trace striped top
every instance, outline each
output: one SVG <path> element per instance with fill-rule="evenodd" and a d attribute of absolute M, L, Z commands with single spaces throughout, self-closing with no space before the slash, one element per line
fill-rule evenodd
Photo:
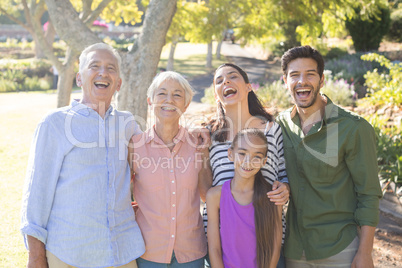
<path fill-rule="evenodd" d="M 279 180 L 282 182 L 288 182 L 285 166 L 284 152 L 283 147 L 283 138 L 281 129 L 279 123 L 273 122 L 272 128 L 268 129 L 270 121 L 269 123 L 268 121 L 264 132 L 268 142 L 267 161 L 261 170 L 265 179 L 272 185 L 275 180 Z M 231 145 L 231 141 L 222 142 L 212 141 L 212 145 L 209 149 L 210 161 L 213 176 L 212 187 L 223 184 L 224 182 L 233 178 L 234 176 L 234 165 L 228 158 L 228 150 Z M 207 229 L 207 218 L 206 203 L 203 210 L 203 219 L 206 234 Z M 286 224 L 284 214 L 282 212 L 283 238 L 284 238 Z"/>

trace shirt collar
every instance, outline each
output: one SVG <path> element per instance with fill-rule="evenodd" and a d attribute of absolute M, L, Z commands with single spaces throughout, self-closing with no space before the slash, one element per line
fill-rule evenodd
<path fill-rule="evenodd" d="M 163 144 L 165 143 L 159 138 L 159 137 L 156 133 L 155 128 L 155 124 L 153 127 L 149 129 L 145 132 L 146 138 L 145 142 L 148 143 L 149 143 L 153 140 L 158 143 Z M 181 141 L 182 142 L 186 141 L 185 140 L 186 132 L 184 127 L 180 126 L 179 125 L 179 130 L 177 135 L 174 137 L 173 142 L 176 144 Z"/>
<path fill-rule="evenodd" d="M 328 119 L 332 117 L 334 117 L 334 115 L 332 114 L 334 106 L 335 106 L 334 104 L 328 96 L 322 93 L 320 94 L 326 98 L 325 114 L 322 120 L 323 125 L 325 125 L 328 123 Z M 295 104 L 291 109 L 290 114 L 290 119 L 295 120 L 296 118 L 294 117 L 298 114 L 297 109 Z"/>
<path fill-rule="evenodd" d="M 81 115 L 88 117 L 91 113 L 94 113 L 99 114 L 92 109 L 84 104 L 80 103 L 79 100 L 75 99 L 71 102 L 72 110 L 80 114 Z M 116 109 L 112 106 L 114 105 L 110 105 L 105 114 L 105 118 L 110 115 L 115 115 L 115 113 Z"/>

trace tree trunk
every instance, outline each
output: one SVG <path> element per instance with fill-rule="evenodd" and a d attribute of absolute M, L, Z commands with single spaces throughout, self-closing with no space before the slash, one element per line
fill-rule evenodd
<path fill-rule="evenodd" d="M 57 97 L 57 107 L 61 107 L 66 106 L 70 104 L 70 100 L 72 89 L 73 84 L 75 77 L 75 72 L 74 67 L 78 57 L 78 53 L 73 51 L 69 47 L 66 52 L 66 60 L 62 68 L 59 72 L 59 77 L 57 87 L 58 96 Z"/>
<path fill-rule="evenodd" d="M 165 37 L 176 9 L 176 0 L 151 0 L 146 12 L 142 32 L 129 52 L 125 54 L 121 54 L 122 60 L 122 65 L 121 76 L 123 83 L 118 96 L 118 108 L 122 110 L 127 110 L 136 115 L 139 123 L 146 122 L 147 111 L 146 92 L 155 75 L 159 61 L 162 48 L 165 43 Z M 59 37 L 66 42 L 73 52 L 79 53 L 87 46 L 101 41 L 79 18 L 77 13 L 72 6 L 70 1 L 60 0 L 46 0 L 47 5 L 50 17 Z M 60 88 L 60 92 L 66 89 Z"/>
<path fill-rule="evenodd" d="M 118 108 L 122 110 L 127 110 L 136 115 L 136 118 L 144 130 L 147 115 L 148 105 L 146 101 L 146 92 L 156 73 L 162 49 L 165 43 L 165 38 L 176 9 L 176 0 L 152 0 L 147 9 L 144 21 L 143 31 L 138 38 L 133 47 L 126 56 L 122 57 L 122 66 L 124 66 L 122 72 L 123 84 L 118 95 Z"/>
<path fill-rule="evenodd" d="M 206 68 L 212 68 L 212 40 L 209 44 L 208 42 L 208 47 L 206 61 Z"/>
<path fill-rule="evenodd" d="M 223 33 L 220 40 L 219 40 L 216 50 L 216 57 L 217 59 L 221 59 L 221 50 L 222 44 L 226 34 L 226 30 L 224 31 L 223 32 Z"/>
<path fill-rule="evenodd" d="M 48 27 L 45 33 L 45 37 L 46 41 L 50 46 L 52 49 L 52 54 L 53 52 L 53 45 L 56 33 L 55 29 L 54 29 L 53 25 L 49 19 Z"/>
<path fill-rule="evenodd" d="M 173 71 L 174 69 L 174 55 L 176 47 L 178 42 L 176 41 L 172 41 L 171 43 L 169 56 L 167 65 L 166 70 L 169 71 Z"/>

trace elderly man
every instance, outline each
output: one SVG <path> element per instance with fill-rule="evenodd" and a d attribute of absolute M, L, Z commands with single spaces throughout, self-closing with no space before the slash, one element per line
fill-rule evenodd
<path fill-rule="evenodd" d="M 88 46 L 80 56 L 79 72 L 76 77 L 77 85 L 82 88 L 83 96 L 81 102 L 73 101 L 71 106 L 60 108 L 47 115 L 39 124 L 35 133 L 28 165 L 22 212 L 22 230 L 29 253 L 28 267 L 137 267 L 135 259 L 144 254 L 145 246 L 131 206 L 130 187 L 130 169 L 127 161 L 128 143 L 131 136 L 141 132 L 130 113 L 118 111 L 111 106 L 112 95 L 121 88 L 120 69 L 121 58 L 116 51 L 108 45 L 101 43 Z"/>
<path fill-rule="evenodd" d="M 326 96 L 320 93 L 320 89 L 324 84 L 324 60 L 318 51 L 308 46 L 291 48 L 282 56 L 282 67 L 285 83 L 295 103 L 294 107 L 280 114 L 277 120 L 282 126 L 287 172 L 291 190 L 291 196 L 287 214 L 287 225 L 285 245 L 286 268 L 297 267 L 374 267 L 371 255 L 375 230 L 379 216 L 378 210 L 381 193 L 378 177 L 375 136 L 373 128 L 366 120 L 336 105 Z"/>

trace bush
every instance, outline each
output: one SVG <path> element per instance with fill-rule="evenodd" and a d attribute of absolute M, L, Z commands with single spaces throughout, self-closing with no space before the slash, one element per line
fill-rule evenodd
<path fill-rule="evenodd" d="M 390 105 L 396 107 L 402 107 L 402 90 L 401 86 L 402 82 L 402 63 L 393 63 L 388 59 L 381 55 L 373 53 L 361 56 L 364 61 L 373 61 L 378 63 L 386 69 L 386 70 L 380 73 L 378 69 L 372 71 L 368 71 L 365 75 L 366 81 L 366 85 L 370 93 L 369 96 L 361 100 L 360 104 L 368 106 L 369 105 L 379 107 L 379 106 Z"/>
<path fill-rule="evenodd" d="M 346 80 L 349 84 L 353 84 L 358 98 L 364 97 L 366 93 L 366 90 L 364 86 L 365 80 L 364 76 L 367 72 L 375 69 L 376 68 L 381 69 L 380 63 L 374 62 L 368 62 L 361 59 L 361 55 L 364 53 L 356 53 L 349 55 L 349 54 L 339 58 L 333 59 L 329 61 L 325 64 L 325 69 L 332 71 L 333 76 L 337 79 L 342 79 Z"/>
<path fill-rule="evenodd" d="M 256 89 L 256 93 L 262 102 L 264 106 L 271 108 L 271 107 L 278 108 L 288 108 L 292 105 L 292 101 L 291 97 L 286 88 L 282 79 L 269 83 L 267 83 L 261 87 Z"/>
<path fill-rule="evenodd" d="M 360 10 L 355 8 L 356 16 L 346 21 L 346 27 L 352 37 L 354 45 L 356 51 L 365 51 L 378 50 L 379 46 L 384 35 L 388 33 L 390 25 L 390 11 L 388 7 L 379 7 L 379 12 L 378 16 L 371 15 L 368 19 L 363 19 L 359 16 Z"/>
<path fill-rule="evenodd" d="M 391 16 L 391 20 L 389 32 L 388 31 L 387 37 L 390 41 L 401 42 L 402 42 L 402 3 L 401 5 L 400 3 L 401 7 L 397 9 L 392 11 Z"/>
<path fill-rule="evenodd" d="M 345 49 L 340 48 L 336 47 L 332 48 L 331 48 L 325 56 L 325 59 L 328 60 L 339 58 L 344 56 L 348 55 L 348 51 Z"/>
<path fill-rule="evenodd" d="M 395 189 L 393 189 L 395 194 L 397 186 L 402 184 L 402 124 L 389 128 L 386 127 L 386 123 L 388 120 L 388 118 L 381 118 L 375 115 L 372 115 L 365 118 L 370 122 L 374 128 L 376 136 L 377 144 L 377 158 L 379 169 L 379 176 L 383 186 L 383 190 L 385 191 L 387 186 L 392 182 L 395 183 Z"/>
<path fill-rule="evenodd" d="M 353 103 L 353 98 L 355 93 L 354 90 L 354 86 L 347 83 L 347 81 L 343 79 L 334 79 L 330 70 L 324 70 L 325 80 L 325 85 L 321 88 L 321 92 L 325 94 L 335 103 L 342 106 L 351 106 Z"/>

